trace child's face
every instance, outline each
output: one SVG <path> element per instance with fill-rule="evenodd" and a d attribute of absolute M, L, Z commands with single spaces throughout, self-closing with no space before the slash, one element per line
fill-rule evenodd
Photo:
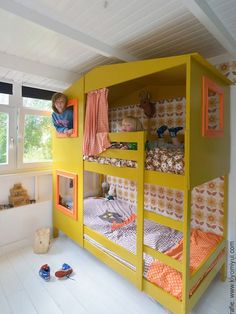
<path fill-rule="evenodd" d="M 59 113 L 63 113 L 66 107 L 66 102 L 65 98 L 61 97 L 59 98 L 55 101 L 55 106 L 57 110 Z"/>
<path fill-rule="evenodd" d="M 135 128 L 132 122 L 124 120 L 122 122 L 122 128 L 121 128 L 123 132 L 130 132 L 135 131 Z"/>

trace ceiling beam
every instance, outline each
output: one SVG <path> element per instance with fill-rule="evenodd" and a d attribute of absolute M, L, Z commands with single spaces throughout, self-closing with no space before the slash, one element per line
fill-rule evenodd
<path fill-rule="evenodd" d="M 10 69 L 12 70 L 30 74 L 42 77 L 46 77 L 57 81 L 61 81 L 65 83 L 71 83 L 79 79 L 80 75 L 74 72 L 69 71 L 61 69 L 55 67 L 26 59 L 8 54 L 7 54 L 0 52 L 0 66 L 4 68 Z"/>
<path fill-rule="evenodd" d="M 200 22 L 217 40 L 232 56 L 232 57 L 236 58 L 236 42 L 230 33 L 226 28 L 219 18 L 216 15 L 211 8 L 207 3 L 205 0 L 181 0 L 184 4 L 189 10 Z"/>
<path fill-rule="evenodd" d="M 34 23 L 42 26 L 59 34 L 67 37 L 77 41 L 81 45 L 88 49 L 106 57 L 114 57 L 120 60 L 127 61 L 134 61 L 139 59 L 125 52 L 120 49 L 114 48 L 94 38 L 79 31 L 48 16 L 14 1 L 4 0 L 0 0 L 0 8 L 9 12 L 13 14 L 21 17 Z"/>

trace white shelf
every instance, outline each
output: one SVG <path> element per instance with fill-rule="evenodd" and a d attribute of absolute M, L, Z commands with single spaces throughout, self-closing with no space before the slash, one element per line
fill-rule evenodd
<path fill-rule="evenodd" d="M 8 198 L 10 193 L 10 189 L 14 186 L 15 183 L 21 183 L 24 189 L 26 189 L 28 194 L 30 198 L 36 201 L 36 203 L 52 199 L 52 172 L 49 170 L 43 171 L 24 172 L 18 173 L 6 174 L 0 175 L 0 184 L 1 188 L 0 193 L 0 204 L 8 204 Z"/>

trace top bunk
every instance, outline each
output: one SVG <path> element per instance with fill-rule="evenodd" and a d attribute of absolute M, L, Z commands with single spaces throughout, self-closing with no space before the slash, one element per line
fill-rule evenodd
<path fill-rule="evenodd" d="M 104 88 L 109 89 L 108 99 L 109 107 L 109 137 L 111 142 L 137 142 L 141 135 L 143 143 L 137 150 L 127 150 L 109 149 L 100 156 L 102 161 L 106 157 L 112 159 L 130 160 L 135 162 L 138 166 L 134 168 L 127 167 L 123 168 L 108 164 L 99 164 L 84 160 L 83 165 L 84 170 L 136 179 L 140 171 L 145 174 L 145 182 L 157 181 L 166 186 L 177 185 L 176 188 L 187 186 L 191 188 L 215 178 L 229 173 L 229 86 L 231 82 L 197 53 L 179 56 L 108 65 L 95 68 L 74 84 L 65 92 L 68 96 L 78 97 L 79 101 L 78 144 L 78 154 L 82 153 L 85 123 L 84 118 L 86 107 L 86 98 L 90 92 Z M 157 139 L 156 130 L 164 124 L 169 127 L 182 126 L 181 136 L 182 144 L 182 162 L 185 168 L 177 172 L 168 172 L 150 168 L 145 169 L 145 142 Z M 151 101 L 156 103 L 156 117 L 148 119 L 140 117 L 147 133 L 122 133 L 116 126 L 120 124 L 124 113 L 128 115 L 135 115 L 140 118 L 139 95 L 144 89 L 151 93 Z M 171 106 L 175 108 L 174 114 L 167 109 Z M 162 113 L 163 105 L 165 106 L 164 112 L 165 116 L 163 120 Z M 149 160 L 153 161 L 154 155 L 150 154 Z M 176 107 L 181 102 L 181 111 Z M 143 166 L 140 165 L 140 157 L 143 161 Z M 220 101 L 223 94 L 223 102 Z M 61 155 L 65 153 L 60 150 Z"/>
<path fill-rule="evenodd" d="M 84 170 L 101 174 L 124 178 L 132 180 L 137 180 L 144 177 L 145 183 L 154 184 L 159 181 L 161 186 L 162 184 L 174 188 L 183 188 L 185 183 L 184 170 L 183 148 L 169 149 L 169 156 L 168 153 L 168 148 L 155 148 L 150 150 L 146 150 L 147 142 L 147 132 L 141 131 L 139 132 L 131 132 L 109 133 L 109 138 L 112 143 L 129 143 L 137 148 L 133 150 L 111 148 L 102 153 L 98 156 L 84 157 Z M 174 173 L 174 161 L 178 168 L 181 174 Z M 157 171 L 148 169 L 158 165 Z M 169 172 L 164 172 L 169 169 Z"/>

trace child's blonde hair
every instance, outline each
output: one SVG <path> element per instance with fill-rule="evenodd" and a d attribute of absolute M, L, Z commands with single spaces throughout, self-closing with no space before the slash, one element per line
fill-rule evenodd
<path fill-rule="evenodd" d="M 62 93 L 58 92 L 59 93 L 54 93 L 51 100 L 52 100 L 52 108 L 54 112 L 59 113 L 55 105 L 55 102 L 60 98 L 64 98 L 65 102 L 65 107 L 67 107 L 67 104 L 68 100 L 66 95 Z"/>
<path fill-rule="evenodd" d="M 127 117 L 123 118 L 122 123 L 125 122 L 131 123 L 134 129 L 134 131 L 141 131 L 143 130 L 143 126 L 141 122 L 138 118 L 131 116 L 125 116 Z"/>

